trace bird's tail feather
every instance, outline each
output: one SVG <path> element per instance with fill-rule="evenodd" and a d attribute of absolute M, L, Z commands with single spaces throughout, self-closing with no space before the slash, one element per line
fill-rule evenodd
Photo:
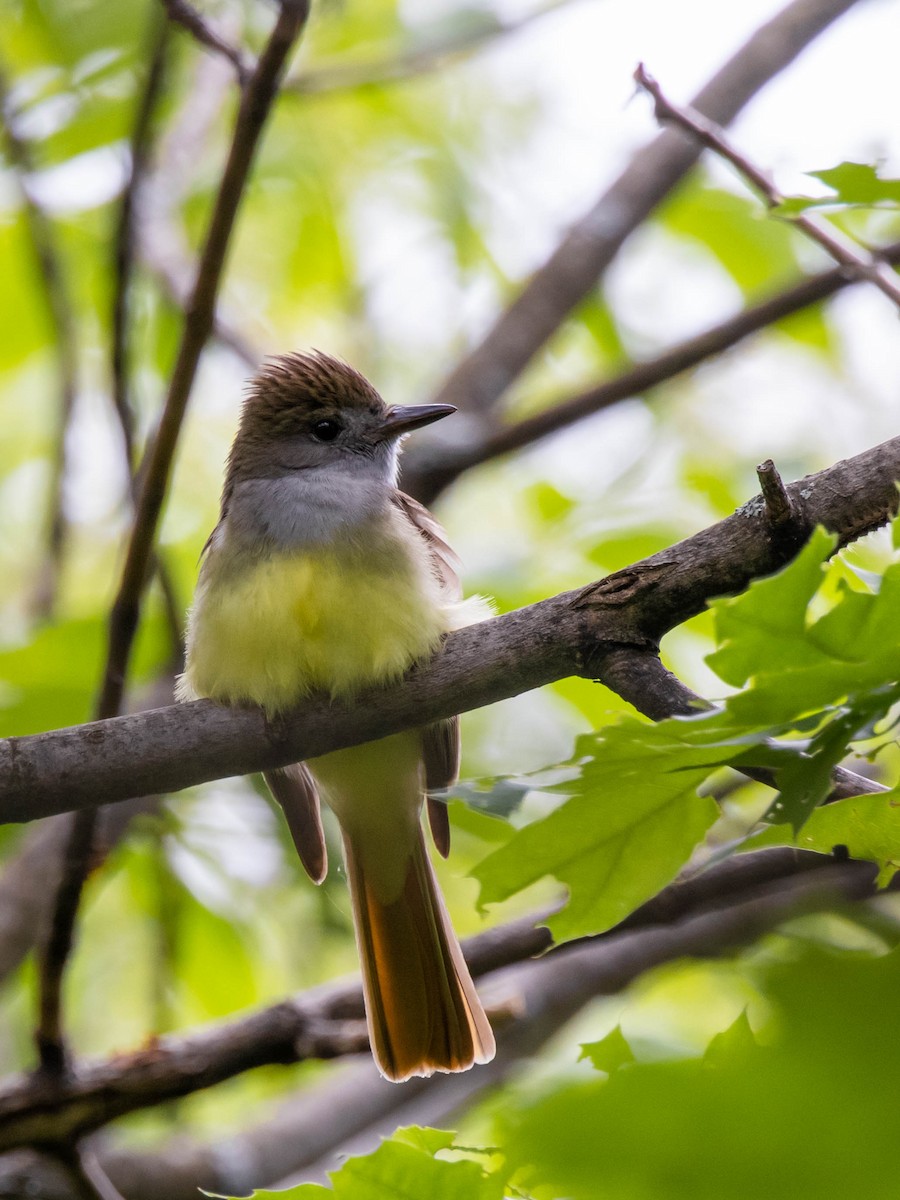
<path fill-rule="evenodd" d="M 439 1071 L 460 1071 L 493 1058 L 495 1046 L 492 1031 L 476 992 L 444 904 L 420 829 L 410 858 L 403 891 L 392 902 L 383 903 L 365 878 L 361 858 L 354 853 L 352 841 L 345 833 L 344 846 L 364 983 L 368 1025 L 373 1054 L 383 1075 L 395 1081 Z"/>

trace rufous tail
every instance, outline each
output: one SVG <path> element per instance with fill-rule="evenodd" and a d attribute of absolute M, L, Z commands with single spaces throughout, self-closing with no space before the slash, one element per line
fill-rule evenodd
<path fill-rule="evenodd" d="M 362 969 L 368 1026 L 373 1054 L 381 1072 L 390 1080 L 401 1081 L 415 1075 L 427 1076 L 436 1071 L 455 1072 L 492 1060 L 495 1050 L 494 1037 L 454 933 L 419 829 L 402 891 L 395 900 L 384 904 L 366 880 L 359 856 L 355 855 L 350 837 L 344 836 L 344 847 Z"/>

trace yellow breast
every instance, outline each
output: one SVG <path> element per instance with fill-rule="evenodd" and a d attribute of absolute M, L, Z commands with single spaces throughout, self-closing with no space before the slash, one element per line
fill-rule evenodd
<path fill-rule="evenodd" d="M 426 564 L 399 544 L 370 555 L 331 549 L 319 549 L 274 557 L 235 570 L 233 563 L 208 561 L 191 616 L 183 692 L 231 703 L 254 702 L 274 713 L 289 707 L 312 689 L 326 689 L 333 695 L 350 693 L 370 684 L 396 677 L 417 660 L 432 654 L 447 626 L 447 618 Z"/>

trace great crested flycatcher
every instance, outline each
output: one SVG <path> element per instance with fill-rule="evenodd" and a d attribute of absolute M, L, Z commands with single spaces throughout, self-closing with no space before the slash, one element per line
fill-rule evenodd
<path fill-rule="evenodd" d="M 317 689 L 340 697 L 397 677 L 414 663 L 432 655 L 446 631 L 479 620 L 484 613 L 461 600 L 456 560 L 440 527 L 426 509 L 396 489 L 398 448 L 404 434 L 454 412 L 448 404 L 389 408 L 366 378 L 339 360 L 315 352 L 271 359 L 252 381 L 229 457 L 218 522 L 206 545 L 188 630 L 187 666 L 180 687 L 181 698 L 206 697 L 228 704 L 255 703 L 275 717 Z M 494 1039 L 455 936 L 425 848 L 420 816 L 425 791 L 453 783 L 459 764 L 458 717 L 267 773 L 265 779 L 284 811 L 302 862 L 315 883 L 323 880 L 327 864 L 318 795 L 328 803 L 340 823 L 362 970 L 369 1034 L 376 1063 L 389 1080 L 461 1070 L 494 1057 Z M 445 856 L 450 849 L 446 808 L 429 799 L 428 810 L 436 845 Z"/>

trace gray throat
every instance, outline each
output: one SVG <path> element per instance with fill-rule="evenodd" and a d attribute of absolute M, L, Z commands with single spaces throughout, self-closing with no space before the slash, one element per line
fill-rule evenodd
<path fill-rule="evenodd" d="M 394 482 L 365 472 L 349 472 L 330 464 L 295 471 L 276 478 L 242 480 L 237 483 L 229 499 L 224 531 L 228 540 L 251 554 L 284 553 L 337 543 L 360 543 L 386 520 Z"/>

